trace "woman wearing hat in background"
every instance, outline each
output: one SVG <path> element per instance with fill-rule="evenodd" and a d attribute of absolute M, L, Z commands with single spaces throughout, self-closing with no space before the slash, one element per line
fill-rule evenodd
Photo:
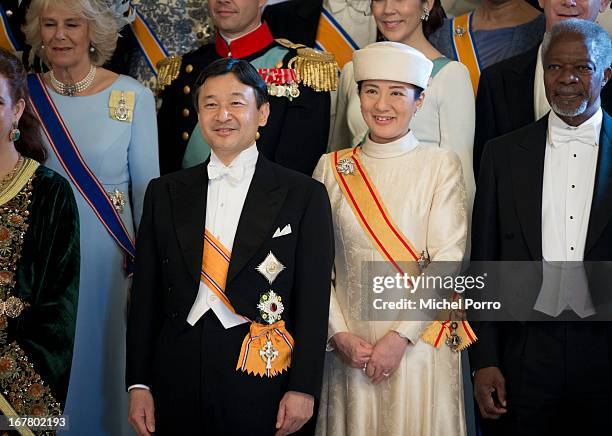
<path fill-rule="evenodd" d="M 48 166 L 71 181 L 79 210 L 81 234 L 81 268 L 79 301 L 73 362 L 65 411 L 70 420 L 69 434 L 94 436 L 131 434 L 125 414 L 127 403 L 124 381 L 125 367 L 125 314 L 130 284 L 129 265 L 134 253 L 133 241 L 141 216 L 145 190 L 148 182 L 159 174 L 155 103 L 151 91 L 133 79 L 100 67 L 109 59 L 115 48 L 118 36 L 118 24 L 107 0 L 32 0 L 28 10 L 24 33 L 33 50 L 51 69 L 48 73 L 29 77 L 29 86 L 35 108 L 43 123 L 50 150 Z"/>
<path fill-rule="evenodd" d="M 461 261 L 464 255 L 467 231 L 466 199 L 461 162 L 455 153 L 447 149 L 424 146 L 410 129 L 411 118 L 427 99 L 422 91 L 427 86 L 433 65 L 422 53 L 406 45 L 379 41 L 353 53 L 354 75 L 359 92 L 361 111 L 369 132 L 361 145 L 322 156 L 313 176 L 324 183 L 328 191 L 334 215 L 335 243 L 335 273 L 331 298 L 329 330 L 331 352 L 327 352 L 325 373 L 317 426 L 317 435 L 342 436 L 443 436 L 464 435 L 466 431 L 464 412 L 460 354 L 444 344 L 435 347 L 424 339 L 436 323 L 421 321 L 362 321 L 363 296 L 371 295 L 371 283 L 362 283 L 362 264 L 369 261 L 385 261 L 387 266 L 408 262 L 407 272 L 414 274 L 415 261 Z M 466 347 L 473 339 L 464 331 L 458 331 Z M 397 266 L 389 269 L 389 275 L 400 271 Z"/>
<path fill-rule="evenodd" d="M 475 187 L 473 172 L 473 146 L 475 119 L 475 101 L 468 70 L 463 64 L 446 58 L 428 42 L 427 38 L 442 25 L 445 15 L 439 0 L 372 0 L 371 8 L 377 27 L 386 40 L 402 43 L 418 50 L 433 62 L 430 84 L 427 93 L 427 97 L 418 113 L 413 117 L 411 128 L 421 144 L 453 150 L 460 157 L 466 184 L 469 211 L 473 202 Z M 359 94 L 354 79 L 353 64 L 348 62 L 343 69 L 340 79 L 336 107 L 336 113 L 330 141 L 330 150 L 337 150 L 348 147 L 354 147 L 362 141 L 366 134 L 368 127 L 361 114 Z"/>

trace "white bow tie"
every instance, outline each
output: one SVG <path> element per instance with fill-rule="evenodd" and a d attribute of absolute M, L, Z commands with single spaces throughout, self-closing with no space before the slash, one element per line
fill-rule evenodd
<path fill-rule="evenodd" d="M 586 145 L 596 146 L 596 139 L 594 135 L 594 128 L 592 124 L 584 125 L 584 124 L 575 129 L 570 129 L 558 126 L 551 126 L 551 131 L 550 131 L 552 143 L 560 145 L 568 143 L 571 141 L 576 141 Z"/>
<path fill-rule="evenodd" d="M 239 165 L 233 166 L 228 167 L 218 163 L 212 162 L 208 164 L 208 176 L 210 180 L 220 179 L 224 177 L 227 177 L 229 181 L 235 183 L 239 183 L 242 179 L 244 175 L 245 170 L 243 165 Z"/>

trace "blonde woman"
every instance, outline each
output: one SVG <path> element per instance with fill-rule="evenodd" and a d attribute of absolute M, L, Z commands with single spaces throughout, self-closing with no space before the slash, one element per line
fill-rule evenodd
<path fill-rule="evenodd" d="M 156 120 L 153 95 L 148 89 L 129 77 L 121 76 L 100 67 L 112 54 L 117 42 L 118 26 L 107 2 L 102 0 L 33 0 L 28 11 L 24 31 L 33 51 L 51 68 L 47 74 L 28 77 L 35 108 L 42 120 L 50 151 L 49 166 L 70 180 L 76 194 L 81 226 L 81 281 L 74 354 L 65 412 L 70 418 L 70 435 L 116 435 L 129 434 L 125 413 L 127 402 L 124 383 L 125 349 L 125 311 L 128 297 L 130 265 L 134 254 L 133 241 L 142 211 L 143 196 L 148 182 L 159 174 Z"/>

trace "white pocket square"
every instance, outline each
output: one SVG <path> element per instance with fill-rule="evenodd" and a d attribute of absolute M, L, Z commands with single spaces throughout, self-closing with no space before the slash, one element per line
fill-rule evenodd
<path fill-rule="evenodd" d="M 291 227 L 290 224 L 288 224 L 281 230 L 280 226 L 278 229 L 277 227 L 277 229 L 273 235 L 273 238 L 275 238 L 288 235 L 292 233 Z"/>

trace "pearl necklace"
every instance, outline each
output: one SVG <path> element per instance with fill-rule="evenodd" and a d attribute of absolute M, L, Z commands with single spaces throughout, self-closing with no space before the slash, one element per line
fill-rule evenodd
<path fill-rule="evenodd" d="M 67 96 L 73 96 L 84 91 L 91 86 L 95 78 L 96 74 L 96 67 L 93 64 L 84 79 L 74 84 L 66 84 L 57 80 L 52 69 L 49 74 L 51 84 L 56 91 L 62 95 Z"/>

